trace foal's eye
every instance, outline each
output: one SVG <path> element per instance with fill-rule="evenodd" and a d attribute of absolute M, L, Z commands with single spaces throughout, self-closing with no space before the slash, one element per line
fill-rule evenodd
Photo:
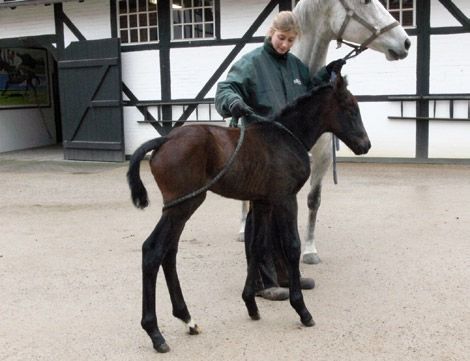
<path fill-rule="evenodd" d="M 361 1 L 363 4 L 367 4 L 371 3 L 371 0 L 361 0 Z"/>

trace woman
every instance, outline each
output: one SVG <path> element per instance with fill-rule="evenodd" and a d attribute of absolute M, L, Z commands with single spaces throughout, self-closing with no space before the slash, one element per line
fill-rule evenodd
<path fill-rule="evenodd" d="M 269 29 L 264 45 L 246 54 L 232 66 L 225 80 L 218 83 L 215 101 L 216 110 L 224 117 L 232 117 L 230 125 L 236 127 L 240 118 L 243 126 L 256 121 L 260 117 L 268 119 L 298 97 L 306 93 L 314 86 L 329 81 L 332 69 L 338 71 L 344 62 L 342 59 L 333 62 L 318 72 L 312 80 L 308 69 L 299 59 L 289 52 L 300 32 L 299 26 L 292 12 L 288 11 L 281 11 L 274 19 Z M 264 257 L 259 263 L 258 267 L 260 275 L 257 287 L 257 295 L 270 300 L 283 300 L 289 297 L 288 290 L 279 286 L 287 286 L 287 271 L 275 230 L 277 225 L 273 225 L 270 245 L 264 245 Z M 301 278 L 301 284 L 303 289 L 310 289 L 314 287 L 313 279 Z M 245 234 L 249 234 L 252 226 L 251 211 L 247 218 Z M 248 261 L 251 256 L 250 251 L 251 247 L 247 243 L 246 248 Z M 247 236 L 246 241 L 251 238 Z"/>

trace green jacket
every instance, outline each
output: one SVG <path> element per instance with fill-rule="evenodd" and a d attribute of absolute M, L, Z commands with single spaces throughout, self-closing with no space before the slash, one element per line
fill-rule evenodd
<path fill-rule="evenodd" d="M 273 48 L 268 37 L 263 45 L 246 54 L 232 66 L 225 80 L 218 83 L 215 99 L 215 105 L 217 110 L 224 118 L 232 116 L 229 109 L 232 103 L 240 99 L 253 109 L 257 115 L 267 118 L 275 114 L 298 97 L 304 94 L 317 85 L 329 80 L 329 76 L 324 67 L 311 79 L 308 68 L 295 56 L 289 53 L 282 55 L 278 54 Z M 258 120 L 254 117 L 247 116 L 243 120 L 246 124 Z M 236 126 L 236 120 L 232 118 L 231 125 Z"/>

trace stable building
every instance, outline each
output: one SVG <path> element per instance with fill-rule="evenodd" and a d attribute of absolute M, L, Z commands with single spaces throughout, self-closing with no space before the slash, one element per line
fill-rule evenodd
<path fill-rule="evenodd" d="M 71 0 L 0 0 L 0 152 L 61 144 L 66 160 L 124 161 L 143 141 L 169 133 L 173 127 L 196 122 L 211 122 L 225 126 L 226 122 L 215 110 L 213 102 L 217 81 L 224 78 L 231 64 L 244 54 L 261 44 L 273 16 L 278 11 L 292 8 L 299 1 L 291 0 Z M 470 163 L 470 2 L 466 0 L 371 0 L 381 2 L 407 31 L 412 43 L 408 56 L 404 60 L 388 62 L 382 54 L 369 50 L 348 62 L 342 72 L 348 75 L 350 91 L 358 98 L 364 123 L 373 145 L 368 155 L 355 159 L 345 146 L 339 150 L 338 157 L 366 161 L 435 162 Z M 342 57 L 350 50 L 332 43 L 328 53 L 328 60 Z M 371 1 L 347 0 L 368 6 Z"/>

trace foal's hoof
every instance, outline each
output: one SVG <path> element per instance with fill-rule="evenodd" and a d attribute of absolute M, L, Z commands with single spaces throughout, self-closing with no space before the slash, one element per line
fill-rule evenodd
<path fill-rule="evenodd" d="M 192 335 L 198 335 L 201 331 L 201 330 L 196 323 L 194 326 L 189 327 L 189 334 Z"/>
<path fill-rule="evenodd" d="M 313 316 L 311 316 L 307 317 L 304 321 L 304 319 L 301 319 L 302 324 L 307 327 L 311 327 L 315 325 L 315 323 L 312 317 Z"/>
<path fill-rule="evenodd" d="M 251 319 L 256 321 L 261 319 L 260 315 L 258 311 L 255 311 L 257 312 L 251 313 L 249 315 Z"/>
<path fill-rule="evenodd" d="M 310 264 L 318 264 L 322 261 L 321 260 L 317 253 L 306 253 L 308 254 L 304 254 L 302 258 L 303 263 Z"/>
<path fill-rule="evenodd" d="M 166 353 L 170 351 L 170 347 L 168 346 L 166 342 L 163 343 L 159 345 L 154 345 L 155 350 L 160 353 Z"/>

